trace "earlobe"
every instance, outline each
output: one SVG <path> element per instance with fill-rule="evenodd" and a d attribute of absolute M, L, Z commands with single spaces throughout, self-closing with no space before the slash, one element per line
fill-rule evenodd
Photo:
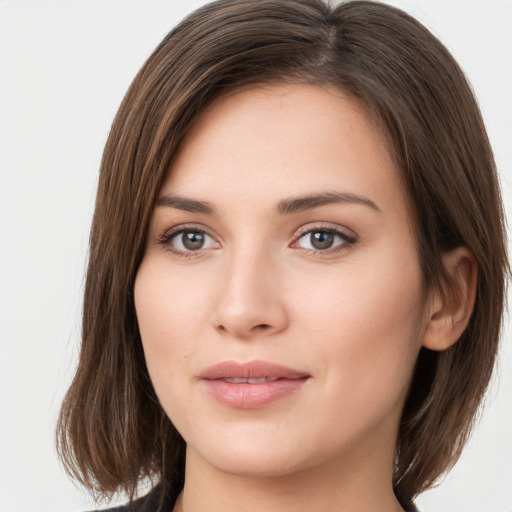
<path fill-rule="evenodd" d="M 445 284 L 444 295 L 437 291 L 433 291 L 430 300 L 426 326 L 423 341 L 423 346 L 431 350 L 442 351 L 453 345 L 461 336 L 467 326 L 474 308 L 476 293 L 478 270 L 476 261 L 471 251 L 463 246 L 446 253 L 443 257 L 443 262 L 450 282 Z"/>

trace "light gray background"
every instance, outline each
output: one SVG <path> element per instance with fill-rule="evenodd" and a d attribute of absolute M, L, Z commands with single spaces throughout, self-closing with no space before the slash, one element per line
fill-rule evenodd
<path fill-rule="evenodd" d="M 133 76 L 154 47 L 176 22 L 203 1 L 178 0 L 0 0 L 0 433 L 0 512 L 68 512 L 91 509 L 91 501 L 68 481 L 56 461 L 53 444 L 53 431 L 58 408 L 73 371 L 79 338 L 80 304 L 88 236 L 100 157 L 113 116 Z M 468 74 L 481 105 L 501 173 L 505 205 L 512 219 L 512 0 L 388 0 L 419 18 L 447 44 Z M 499 367 L 482 419 L 462 459 L 441 486 L 417 499 L 422 512 L 512 512 L 512 329 L 507 318 Z"/>

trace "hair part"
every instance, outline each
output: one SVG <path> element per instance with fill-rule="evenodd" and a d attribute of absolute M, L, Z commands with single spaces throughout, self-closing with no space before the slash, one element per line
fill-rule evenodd
<path fill-rule="evenodd" d="M 183 485 L 185 443 L 160 406 L 146 368 L 134 307 L 133 283 L 144 252 L 146 234 L 156 198 L 174 154 L 193 121 L 215 96 L 235 88 L 269 83 L 307 83 L 338 88 L 359 100 L 381 125 L 411 202 L 417 233 L 418 252 L 426 286 L 450 293 L 449 281 L 442 262 L 443 253 L 463 245 L 473 253 L 479 269 L 476 304 L 469 325 L 459 341 L 443 353 L 421 349 L 398 431 L 394 487 L 398 495 L 413 497 L 429 487 L 456 462 L 467 439 L 491 375 L 498 347 L 507 267 L 501 199 L 494 160 L 479 109 L 464 74 L 446 49 L 425 27 L 401 10 L 372 1 L 350 1 L 333 7 L 320 0 L 225 0 L 210 3 L 191 14 L 165 37 L 135 77 L 117 113 L 103 154 L 92 230 L 84 299 L 81 356 L 77 372 L 62 407 L 57 434 L 59 452 L 68 471 L 85 486 L 105 497 L 122 489 L 133 498 L 143 477 L 157 478 L 168 495 L 176 497 Z"/>

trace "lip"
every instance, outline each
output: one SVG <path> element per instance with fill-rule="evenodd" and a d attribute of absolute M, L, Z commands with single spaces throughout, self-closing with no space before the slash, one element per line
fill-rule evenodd
<path fill-rule="evenodd" d="M 208 368 L 200 374 L 199 378 L 211 396 L 222 404 L 239 409 L 254 409 L 267 406 L 299 390 L 310 377 L 308 373 L 266 361 L 256 360 L 244 363 L 233 361 L 224 361 Z"/>

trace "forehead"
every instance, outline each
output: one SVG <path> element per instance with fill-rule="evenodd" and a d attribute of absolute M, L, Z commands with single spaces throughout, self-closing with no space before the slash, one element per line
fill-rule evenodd
<path fill-rule="evenodd" d="M 385 202 L 405 203 L 406 199 L 399 175 L 380 126 L 374 121 L 358 101 L 337 89 L 310 85 L 294 85 L 261 86 L 232 91 L 217 98 L 202 112 L 185 137 L 176 153 L 162 189 L 162 193 L 170 192 L 224 204 L 237 200 L 251 202 L 256 206 L 287 196 L 335 190 L 358 194 L 371 195 Z"/>

